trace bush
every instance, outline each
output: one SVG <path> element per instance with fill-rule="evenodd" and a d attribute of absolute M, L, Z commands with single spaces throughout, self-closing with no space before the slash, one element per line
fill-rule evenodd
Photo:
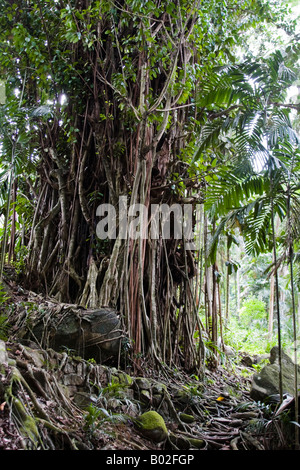
<path fill-rule="evenodd" d="M 242 327 L 247 327 L 251 326 L 255 327 L 266 328 L 267 326 L 267 315 L 265 302 L 260 300 L 255 297 L 251 297 L 244 301 L 239 313 L 240 313 L 239 322 Z"/>
<path fill-rule="evenodd" d="M 242 307 L 239 313 L 239 317 L 232 316 L 229 322 L 226 326 L 224 339 L 227 344 L 238 351 L 242 351 L 251 354 L 261 354 L 266 352 L 268 345 L 268 327 L 266 306 L 264 302 L 253 296 L 243 302 Z"/>
<path fill-rule="evenodd" d="M 260 328 L 252 328 L 242 327 L 236 318 L 232 318 L 226 327 L 224 338 L 225 343 L 229 346 L 233 347 L 236 351 L 245 352 L 249 354 L 262 354 L 266 352 L 267 342 L 267 332 L 263 331 L 263 334 Z"/>

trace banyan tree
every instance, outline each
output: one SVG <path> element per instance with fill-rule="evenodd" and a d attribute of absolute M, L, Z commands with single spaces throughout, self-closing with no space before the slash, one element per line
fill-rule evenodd
<path fill-rule="evenodd" d="M 156 365 L 164 363 L 192 370 L 202 366 L 203 345 L 193 280 L 197 272 L 198 252 L 189 246 L 189 236 L 174 237 L 174 228 L 177 222 L 176 210 L 170 213 L 170 236 L 143 237 L 123 236 L 119 228 L 124 215 L 119 209 L 137 208 L 146 208 L 144 227 L 149 228 L 153 217 L 152 207 L 191 207 L 191 230 L 195 229 L 197 204 L 202 202 L 203 175 L 193 173 L 189 164 L 197 135 L 194 131 L 204 117 L 205 109 L 196 109 L 197 96 L 201 95 L 212 68 L 229 59 L 231 48 L 246 25 L 250 7 L 253 19 L 258 10 L 255 2 L 220 2 L 212 0 L 137 1 L 87 0 L 21 0 L 17 5 L 10 1 L 1 1 L 6 24 L 2 37 L 1 68 L 7 78 L 7 101 L 17 104 L 9 125 L 17 130 L 10 140 L 14 163 L 21 163 L 22 172 L 15 165 L 13 177 L 14 189 L 30 195 L 32 215 L 22 238 L 26 249 L 25 282 L 30 289 L 41 292 L 61 302 L 74 303 L 88 308 L 109 307 L 118 311 L 129 341 L 132 362 L 137 365 L 144 354 Z M 115 237 L 98 237 L 97 230 L 101 219 L 99 209 L 112 206 L 115 211 Z M 24 173 L 29 166 L 35 170 L 27 177 Z"/>

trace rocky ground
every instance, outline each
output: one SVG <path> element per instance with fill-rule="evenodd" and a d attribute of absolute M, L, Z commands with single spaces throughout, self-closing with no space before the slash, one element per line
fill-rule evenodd
<path fill-rule="evenodd" d="M 263 405 L 250 398 L 250 386 L 255 370 L 243 356 L 231 358 L 213 370 L 206 369 L 202 377 L 190 376 L 183 371 L 164 369 L 157 374 L 142 362 L 142 374 L 132 375 L 129 370 L 121 370 L 77 357 L 70 351 L 58 352 L 51 348 L 43 349 L 33 342 L 21 343 L 10 337 L 0 341 L 0 450 L 38 449 L 43 450 L 154 450 L 174 450 L 178 451 L 205 450 L 265 450 L 292 449 L 292 440 L 280 414 L 276 413 L 276 404 Z M 284 409 L 287 416 L 289 409 Z"/>
<path fill-rule="evenodd" d="M 1 342 L 0 407 L 0 449 L 38 449 L 135 450 L 167 449 L 174 450 L 263 450 L 289 448 L 288 444 L 281 436 L 280 422 L 269 407 L 258 404 L 249 398 L 249 380 L 240 375 L 247 370 L 242 366 L 236 371 L 221 367 L 215 371 L 207 371 L 204 380 L 189 377 L 180 372 L 147 377 L 147 373 L 142 377 L 132 377 L 123 371 L 95 364 L 51 350 L 46 351 L 8 342 Z M 146 417 L 152 411 L 152 423 L 142 422 L 141 417 Z"/>

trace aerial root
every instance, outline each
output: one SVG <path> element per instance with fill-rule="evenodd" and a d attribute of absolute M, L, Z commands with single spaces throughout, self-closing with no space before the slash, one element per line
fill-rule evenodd
<path fill-rule="evenodd" d="M 70 404 L 61 391 L 55 379 L 53 380 L 51 386 L 44 370 L 44 375 L 45 380 L 43 385 L 35 378 L 31 367 L 28 366 L 24 369 L 24 362 L 22 369 L 27 371 L 30 385 L 17 367 L 10 367 L 6 376 L 6 382 L 3 389 L 5 402 L 9 409 L 9 413 L 19 435 L 22 448 L 26 450 L 38 450 L 57 449 L 57 441 L 67 441 L 69 449 L 77 449 L 76 442 L 76 433 L 77 429 L 72 429 L 68 428 L 68 415 L 72 415 L 72 423 L 74 426 L 74 417 L 82 418 L 82 413 L 79 417 L 79 410 Z M 54 425 L 45 409 L 48 406 L 55 406 L 62 416 L 61 420 L 62 424 L 58 420 Z M 38 398 L 36 392 L 40 393 Z M 78 425 L 80 421 L 78 418 Z"/>

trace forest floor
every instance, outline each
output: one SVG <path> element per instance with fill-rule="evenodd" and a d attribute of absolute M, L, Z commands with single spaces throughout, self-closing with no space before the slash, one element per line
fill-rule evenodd
<path fill-rule="evenodd" d="M 0 450 L 59 450 L 158 451 L 233 450 L 292 450 L 288 437 L 283 429 L 281 417 L 276 414 L 276 409 L 253 401 L 250 397 L 251 378 L 256 370 L 243 364 L 243 355 L 225 360 L 224 364 L 206 370 L 202 379 L 179 370 L 155 371 L 143 363 L 143 373 L 133 377 L 129 373 L 112 367 L 95 364 L 84 359 L 53 351 L 43 351 L 34 346 L 24 346 L 12 335 L 2 342 L 2 359 L 0 363 Z M 156 410 L 164 419 L 168 434 L 160 443 L 136 427 L 136 416 L 150 410 Z M 18 286 L 11 286 L 13 294 L 10 302 L 29 305 L 28 295 Z M 31 305 L 38 299 L 33 295 L 30 299 Z M 79 404 L 78 397 L 88 401 Z"/>

